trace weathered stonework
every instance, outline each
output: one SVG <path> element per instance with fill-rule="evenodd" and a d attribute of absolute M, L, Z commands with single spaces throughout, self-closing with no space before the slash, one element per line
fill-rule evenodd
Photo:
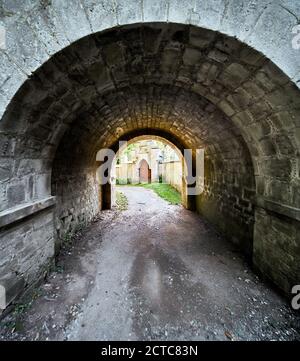
<path fill-rule="evenodd" d="M 52 189 L 52 193 L 58 195 L 57 200 L 55 216 L 56 242 L 56 251 L 59 251 L 61 245 L 64 240 L 69 239 L 75 231 L 89 223 L 98 213 L 101 208 L 101 204 L 99 204 L 99 186 L 95 178 L 95 169 L 66 169 L 58 166 L 54 169 Z"/>
<path fill-rule="evenodd" d="M 20 219 L 1 227 L 0 238 L 0 250 L 1 254 L 0 267 L 0 282 L 6 289 L 6 299 L 8 304 L 14 300 L 17 296 L 21 295 L 26 287 L 37 281 L 39 278 L 43 277 L 54 256 L 54 221 L 53 206 L 33 213 L 21 220 Z"/>
<path fill-rule="evenodd" d="M 21 2 L 4 1 L 0 8 L 0 21 L 7 31 L 7 49 L 0 52 L 1 75 L 0 110 L 3 115 L 0 124 L 0 212 L 56 195 L 55 227 L 52 210 L 46 210 L 0 230 L 4 254 L 0 277 L 6 277 L 13 270 L 28 283 L 39 273 L 38 268 L 54 254 L 54 235 L 61 238 L 92 218 L 101 207 L 99 188 L 95 176 L 97 151 L 103 147 L 109 147 L 136 130 L 145 135 L 152 133 L 169 138 L 179 148 L 205 148 L 205 191 L 196 200 L 197 210 L 212 222 L 251 257 L 256 267 L 287 293 L 292 284 L 300 281 L 298 223 L 296 215 L 300 206 L 299 184 L 300 108 L 298 81 L 300 70 L 300 56 L 291 46 L 291 29 L 297 22 L 299 10 L 293 1 L 282 3 L 262 1 L 216 2 L 171 0 L 165 2 L 149 0 L 139 1 L 124 0 L 96 2 L 92 1 L 28 1 Z M 23 233 L 31 242 L 24 252 L 15 250 Z M 270 211 L 268 201 L 278 202 L 282 208 Z M 295 208 L 286 219 L 281 209 Z M 42 238 L 38 231 L 44 221 L 46 225 Z M 40 259 L 30 268 L 30 262 L 35 262 L 35 253 Z M 15 252 L 15 259 L 10 259 L 11 252 Z"/>
<path fill-rule="evenodd" d="M 299 284 L 300 264 L 300 222 L 277 213 L 259 208 L 256 209 L 254 248 L 254 266 L 262 275 L 272 281 L 276 280 L 280 284 L 282 289 L 288 294 L 290 291 L 290 284 Z"/>

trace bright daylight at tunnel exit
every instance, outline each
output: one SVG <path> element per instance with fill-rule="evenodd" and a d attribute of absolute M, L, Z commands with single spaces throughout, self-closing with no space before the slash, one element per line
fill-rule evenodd
<path fill-rule="evenodd" d="M 300 0 L 216 0 L 0 0 L 0 342 L 13 341 L 102 341 L 97 355 L 132 358 L 144 355 L 161 356 L 199 356 L 199 341 L 300 341 Z M 136 341 L 147 341 L 147 349 L 137 345 Z M 122 347 L 109 343 L 122 340 Z"/>

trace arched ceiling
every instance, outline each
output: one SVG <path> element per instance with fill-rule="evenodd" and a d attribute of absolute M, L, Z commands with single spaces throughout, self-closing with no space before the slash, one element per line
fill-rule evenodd
<path fill-rule="evenodd" d="M 106 0 L 99 1 L 91 0 L 74 0 L 70 1 L 54 0 L 26 0 L 20 1 L 2 0 L 0 8 L 0 26 L 6 30 L 6 45 L 0 52 L 0 64 L 3 71 L 0 75 L 0 114 L 2 115 L 15 93 L 26 80 L 45 62 L 49 59 L 52 55 L 85 36 L 115 27 L 130 24 L 157 22 L 181 23 L 217 31 L 236 38 L 262 52 L 286 73 L 295 83 L 299 84 L 300 67 L 299 50 L 292 47 L 292 41 L 295 36 L 293 29 L 299 22 L 300 11 L 298 2 L 293 0 L 250 0 L 227 1 L 219 0 L 208 1 L 198 0 Z"/>
<path fill-rule="evenodd" d="M 9 144 L 3 155 L 13 158 L 13 177 L 20 177 L 25 169 L 21 169 L 17 159 L 33 159 L 42 158 L 51 162 L 60 143 L 60 153 L 67 155 L 78 162 L 94 161 L 96 152 L 102 147 L 110 146 L 123 135 L 135 129 L 161 129 L 180 139 L 186 146 L 205 147 L 208 155 L 229 163 L 234 159 L 241 167 L 249 162 L 249 151 L 253 160 L 256 175 L 288 181 L 292 178 L 298 179 L 296 174 L 299 140 L 295 131 L 299 124 L 300 101 L 298 89 L 272 62 L 256 51 L 235 39 L 216 32 L 185 25 L 156 23 L 127 26 L 92 35 L 80 40 L 55 55 L 31 76 L 17 93 L 0 123 L 2 142 Z"/>
<path fill-rule="evenodd" d="M 122 122 L 127 111 L 132 119 L 139 112 L 139 121 L 149 122 L 149 109 L 145 97 L 156 97 L 156 101 L 166 104 L 162 107 L 152 108 L 156 117 L 161 117 L 164 111 L 164 118 L 169 111 L 175 111 L 174 103 L 178 114 L 183 111 L 182 102 L 186 101 L 182 90 L 198 95 L 198 102 L 187 107 L 189 112 L 197 112 L 198 117 L 217 108 L 231 118 L 251 145 L 259 140 L 258 134 L 253 134 L 245 128 L 261 119 L 261 136 L 270 134 L 270 125 L 279 131 L 281 118 L 289 116 L 295 125 L 300 106 L 297 90 L 284 74 L 263 56 L 234 39 L 207 30 L 181 25 L 154 24 L 115 29 L 109 32 L 96 34 L 81 40 L 57 54 L 33 75 L 29 81 L 21 88 L 0 124 L 2 131 L 13 126 L 13 131 L 21 132 L 26 129 L 27 133 L 32 132 L 37 142 L 41 141 L 42 146 L 45 141 L 55 144 L 53 137 L 59 137 L 59 122 L 67 124 L 77 117 L 104 112 L 107 119 L 112 112 L 116 121 Z M 279 125 L 267 119 L 277 113 Z M 125 102 L 134 102 L 139 108 L 132 110 Z M 115 128 L 110 118 L 110 128 Z M 55 134 L 49 130 L 55 128 Z"/>

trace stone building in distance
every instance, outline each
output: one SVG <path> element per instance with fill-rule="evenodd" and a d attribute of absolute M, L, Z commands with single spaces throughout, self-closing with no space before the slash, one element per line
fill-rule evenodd
<path fill-rule="evenodd" d="M 162 182 L 170 184 L 179 191 L 181 191 L 182 177 L 182 162 L 180 157 L 176 151 L 169 145 L 159 141 L 150 139 L 139 141 L 130 145 L 120 153 L 115 165 L 115 176 L 116 184 L 130 184 L 147 183 Z"/>

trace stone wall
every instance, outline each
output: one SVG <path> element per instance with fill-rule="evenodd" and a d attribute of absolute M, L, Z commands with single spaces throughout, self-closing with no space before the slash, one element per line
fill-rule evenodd
<path fill-rule="evenodd" d="M 27 287 L 45 276 L 53 260 L 54 252 L 54 242 L 55 238 L 54 229 L 54 212 L 53 203 L 45 201 L 44 206 L 43 204 L 27 205 L 27 208 L 19 208 L 15 212 L 11 211 L 6 218 L 1 217 L 0 248 L 1 257 L 0 262 L 0 284 L 4 286 L 6 290 L 6 301 L 9 305 L 14 299 L 25 291 Z"/>
<path fill-rule="evenodd" d="M 164 162 L 160 165 L 162 177 L 163 182 L 167 183 L 173 186 L 178 192 L 182 192 L 182 178 L 183 174 L 182 169 L 182 161 L 180 160 L 178 161 L 172 161 Z"/>
<path fill-rule="evenodd" d="M 227 147 L 232 148 L 230 153 L 231 157 L 225 161 L 221 161 L 216 154 L 212 154 L 213 149 L 208 149 L 205 154 L 204 167 L 205 165 L 204 189 L 203 193 L 198 196 L 196 200 L 197 211 L 209 220 L 212 224 L 216 225 L 219 230 L 242 249 L 248 258 L 248 260 L 252 260 L 252 256 L 254 224 L 255 195 L 256 193 L 254 173 L 250 155 L 241 144 L 229 142 Z M 242 158 L 240 154 L 245 153 Z"/>
<path fill-rule="evenodd" d="M 293 284 L 299 284 L 300 266 L 300 222 L 296 220 L 273 211 L 269 211 L 257 206 L 255 214 L 255 228 L 254 247 L 253 251 L 254 255 L 253 259 L 256 270 L 264 277 L 272 281 L 276 280 L 287 294 L 289 293 Z"/>
<path fill-rule="evenodd" d="M 90 185 L 91 195 L 80 196 L 87 183 L 94 184 L 90 170 L 95 168 L 95 155 L 100 148 L 109 146 L 134 130 L 163 132 L 188 148 L 205 148 L 209 170 L 205 192 L 198 200 L 198 209 L 226 232 L 225 219 L 230 216 L 232 228 L 242 230 L 243 236 L 235 236 L 236 240 L 247 236 L 253 217 L 253 206 L 257 204 L 259 196 L 263 198 L 260 207 L 267 212 L 272 208 L 272 213 L 259 213 L 271 224 L 279 219 L 287 225 L 280 230 L 286 234 L 284 248 L 298 252 L 299 241 L 289 220 L 280 217 L 287 214 L 296 224 L 299 220 L 299 117 L 300 111 L 298 82 L 300 67 L 299 53 L 291 47 L 292 27 L 298 23 L 299 11 L 295 1 L 278 2 L 238 0 L 238 2 L 173 0 L 166 2 L 151 0 L 137 1 L 129 0 L 105 1 L 100 4 L 90 1 L 60 1 L 42 2 L 35 0 L 23 2 L 5 1 L 0 6 L 0 20 L 7 32 L 7 45 L 0 53 L 1 74 L 0 111 L 3 115 L 0 122 L 0 189 L 1 218 L 7 216 L 2 213 L 51 196 L 51 172 L 57 159 L 67 158 L 64 183 L 56 189 L 58 197 L 58 213 L 61 218 L 63 208 L 75 210 L 69 215 L 79 222 L 78 210 L 73 207 L 72 194 L 64 195 L 64 189 L 74 193 L 87 214 L 94 215 L 96 188 Z M 254 243 L 261 242 L 273 255 L 258 251 L 253 253 L 253 261 L 273 282 L 286 291 L 295 281 L 295 265 L 298 255 L 285 259 L 284 278 L 279 276 L 280 263 L 274 262 L 274 271 L 268 270 L 269 258 L 278 259 L 278 254 L 262 234 L 261 220 L 254 225 Z M 73 169 L 77 169 L 80 175 L 78 184 L 68 188 L 69 175 Z M 284 239 L 275 226 L 274 231 L 269 227 L 270 238 Z M 250 199 L 254 186 L 253 177 L 255 177 L 255 200 Z M 276 201 L 280 206 L 273 209 L 269 201 Z M 250 173 L 248 152 L 253 166 Z M 18 254 L 18 263 L 22 263 L 22 254 Z M 64 143 L 64 153 L 58 146 Z M 69 184 L 76 183 L 72 177 Z M 246 184 L 250 178 L 251 187 Z"/>
<path fill-rule="evenodd" d="M 116 165 L 115 174 L 115 178 L 119 180 L 121 185 L 123 182 L 125 185 L 128 180 L 132 183 L 133 180 L 136 180 L 136 166 L 134 163 L 130 162 L 126 163 L 122 163 L 118 165 Z"/>
<path fill-rule="evenodd" d="M 53 170 L 52 185 L 52 194 L 56 196 L 55 218 L 56 238 L 56 251 L 58 251 L 64 241 L 68 241 L 75 232 L 89 223 L 98 213 L 101 207 L 99 186 L 96 177 L 96 172 L 95 168 L 83 168 L 85 169 L 78 168 L 72 169 L 58 166 L 59 162 Z"/>

